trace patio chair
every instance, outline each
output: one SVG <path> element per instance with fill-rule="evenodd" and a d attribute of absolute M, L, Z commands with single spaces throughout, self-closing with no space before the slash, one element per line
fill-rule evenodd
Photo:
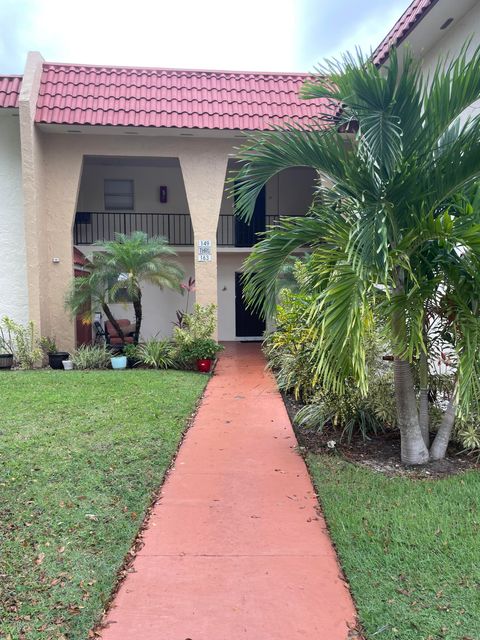
<path fill-rule="evenodd" d="M 102 326 L 100 321 L 96 320 L 98 321 L 94 321 L 95 336 L 94 340 L 94 344 L 97 345 L 101 345 L 105 343 L 106 343 L 106 334 Z"/>
<path fill-rule="evenodd" d="M 118 334 L 118 333 L 110 321 L 105 321 L 105 338 L 107 346 L 117 347 L 121 347 L 125 344 L 131 344 L 136 342 L 135 337 L 135 332 L 131 331 L 124 335 L 123 340 Z M 120 319 L 116 321 L 122 330 L 128 328 L 132 324 L 130 320 L 126 319 Z"/>

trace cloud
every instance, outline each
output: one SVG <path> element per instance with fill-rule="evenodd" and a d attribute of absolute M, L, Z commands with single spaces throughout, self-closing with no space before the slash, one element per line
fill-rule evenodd
<path fill-rule="evenodd" d="M 0 69 L 2 73 L 22 73 L 25 61 L 25 52 L 30 30 L 32 29 L 31 18 L 33 14 L 31 0 L 3 0 L 0 4 Z"/>
<path fill-rule="evenodd" d="M 82 0 L 81 4 L 60 0 L 30 0 L 25 3 L 25 10 L 5 15 L 2 22 L 13 35 L 14 45 L 5 44 L 5 56 L 0 70 L 17 65 L 17 72 L 21 72 L 27 50 L 36 49 L 49 61 L 77 62 L 95 64 L 133 65 L 169 67 L 214 68 L 256 70 L 291 70 L 296 58 L 297 0 L 243 0 L 240 4 L 221 0 L 135 0 Z M 29 28 L 26 33 L 22 23 L 28 13 Z M 23 58 L 22 65 L 18 66 L 19 57 Z"/>
<path fill-rule="evenodd" d="M 284 71 L 311 70 L 318 61 L 327 56 L 352 48 L 356 43 L 366 49 L 376 46 L 408 4 L 408 0 L 391 0 L 387 8 L 383 0 L 243 0 L 239 2 L 224 0 L 84 0 L 80 4 L 63 0 L 0 0 L 0 73 L 22 73 L 27 50 L 39 50 L 47 61 L 118 65 Z"/>
<path fill-rule="evenodd" d="M 357 45 L 366 53 L 377 46 L 409 4 L 411 0 L 392 0 L 387 5 L 384 0 L 303 0 L 301 5 L 300 28 L 301 33 L 300 40 L 301 44 L 298 53 L 302 66 L 312 69 L 319 62 L 327 57 L 333 57 L 348 50 L 353 51 Z"/>

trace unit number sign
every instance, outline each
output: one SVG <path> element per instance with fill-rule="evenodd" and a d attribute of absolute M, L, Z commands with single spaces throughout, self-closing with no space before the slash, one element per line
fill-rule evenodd
<path fill-rule="evenodd" d="M 211 249 L 212 245 L 211 240 L 199 240 L 198 245 L 198 261 L 205 262 L 212 261 L 212 254 Z"/>

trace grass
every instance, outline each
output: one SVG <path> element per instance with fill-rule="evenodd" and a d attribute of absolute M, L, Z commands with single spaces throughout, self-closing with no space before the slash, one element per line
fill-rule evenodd
<path fill-rule="evenodd" d="M 90 628 L 99 616 L 116 580 L 116 574 L 135 537 L 153 493 L 158 487 L 176 449 L 186 423 L 206 382 L 205 377 L 189 372 L 133 370 L 121 372 L 106 371 L 69 373 L 52 371 L 3 373 L 0 377 L 0 396 L 3 400 L 0 433 L 0 637 L 22 640 L 53 639 L 84 640 Z"/>
<path fill-rule="evenodd" d="M 404 478 L 390 478 L 370 470 L 353 465 L 335 456 L 310 456 L 308 461 L 328 525 L 355 600 L 368 640 L 478 640 L 480 636 L 480 518 L 479 510 L 480 474 L 474 471 L 440 480 L 415 480 Z"/>

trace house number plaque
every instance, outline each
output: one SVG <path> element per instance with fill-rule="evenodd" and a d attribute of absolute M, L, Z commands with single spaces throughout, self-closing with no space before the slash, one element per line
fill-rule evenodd
<path fill-rule="evenodd" d="M 212 254 L 211 250 L 212 246 L 211 240 L 199 240 L 198 245 L 198 261 L 203 262 L 207 262 L 212 261 Z"/>

